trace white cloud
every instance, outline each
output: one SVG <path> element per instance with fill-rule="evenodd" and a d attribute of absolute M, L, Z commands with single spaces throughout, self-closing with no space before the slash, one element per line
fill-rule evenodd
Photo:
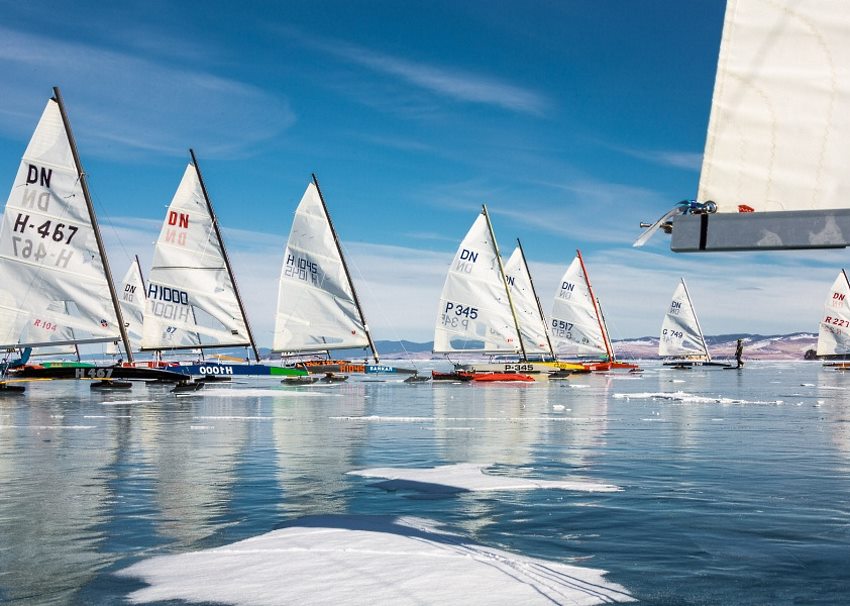
<path fill-rule="evenodd" d="M 28 137 L 53 85 L 61 86 L 75 128 L 86 140 L 86 153 L 115 156 L 115 144 L 119 142 L 122 156 L 152 152 L 171 155 L 184 155 L 188 140 L 203 148 L 206 156 L 243 153 L 256 143 L 270 139 L 295 121 L 286 101 L 251 85 L 200 71 L 167 66 L 126 54 L 76 42 L 66 42 L 42 35 L 20 32 L 0 26 L 0 67 L 3 79 L 4 110 L 0 115 L 0 130 L 18 138 Z"/>
<path fill-rule="evenodd" d="M 285 32 L 290 39 L 297 39 L 304 45 L 314 48 L 349 63 L 365 67 L 373 71 L 394 77 L 431 93 L 459 101 L 477 103 L 498 107 L 516 112 L 535 115 L 542 115 L 550 104 L 542 94 L 495 78 L 470 72 L 413 61 L 373 51 L 354 44 L 303 36 L 286 27 Z"/>

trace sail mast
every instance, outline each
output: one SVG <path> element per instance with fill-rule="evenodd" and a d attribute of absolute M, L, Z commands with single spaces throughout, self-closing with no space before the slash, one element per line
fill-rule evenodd
<path fill-rule="evenodd" d="M 147 292 L 147 291 L 143 274 L 138 255 L 134 255 L 134 259 L 136 264 L 140 279 L 142 286 L 143 292 Z"/>
<path fill-rule="evenodd" d="M 190 156 L 198 178 L 212 222 L 213 227 L 222 252 L 222 256 L 234 290 L 234 294 L 244 321 L 250 344 L 257 362 L 261 361 L 258 351 L 243 304 L 234 275 L 232 271 L 227 252 L 221 235 L 216 216 L 214 211 L 198 164 L 193 150 L 190 148 Z"/>
<path fill-rule="evenodd" d="M 482 203 L 482 212 L 485 217 L 489 231 L 493 248 L 498 265 L 500 274 L 502 279 L 513 319 L 523 361 L 527 361 L 527 357 L 521 334 L 519 322 L 510 291 L 510 287 L 505 276 L 504 268 L 493 228 L 489 216 L 486 205 Z"/>
<path fill-rule="evenodd" d="M 577 249 L 577 254 L 586 284 L 603 339 L 609 361 L 613 361 L 613 351 L 607 329 L 602 318 L 601 311 L 593 291 L 592 287 L 580 250 Z"/>
<path fill-rule="evenodd" d="M 527 262 L 522 245 L 518 237 L 517 239 L 517 243 L 523 263 L 526 269 L 532 294 L 536 302 L 539 314 L 544 326 L 544 332 L 549 350 L 550 355 L 555 359 L 555 353 L 551 341 L 548 328 L 546 325 L 544 313 L 538 296 L 537 296 L 533 281 Z"/>
<path fill-rule="evenodd" d="M 89 190 L 85 173 L 82 166 L 69 120 L 67 116 L 59 88 L 53 87 L 54 97 L 60 113 L 71 150 L 92 226 L 105 275 L 117 320 L 121 338 L 125 349 L 128 363 L 133 363 L 133 357 L 122 313 L 113 281 L 104 245 L 101 236 Z"/>
<path fill-rule="evenodd" d="M 376 365 L 380 362 L 378 353 L 370 332 L 355 288 L 335 229 L 318 182 L 317 176 L 313 173 L 312 178 L 320 199 L 325 216 L 336 246 L 347 281 L 352 293 L 352 297 L 359 315 L 362 324 Z"/>
<path fill-rule="evenodd" d="M 689 304 L 690 305 L 692 314 L 698 330 L 703 348 L 707 361 L 711 362 L 711 357 L 705 339 L 704 334 L 690 296 L 684 278 L 680 278 L 682 284 Z"/>

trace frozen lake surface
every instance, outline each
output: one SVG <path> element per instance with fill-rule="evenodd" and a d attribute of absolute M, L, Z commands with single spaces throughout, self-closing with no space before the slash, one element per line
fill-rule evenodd
<path fill-rule="evenodd" d="M 850 586 L 850 377 L 813 363 L 749 363 L 744 371 L 662 369 L 653 364 L 641 375 L 592 375 L 546 384 L 405 384 L 391 381 L 290 388 L 262 381 L 218 385 L 176 398 L 166 387 L 136 385 L 131 392 L 91 392 L 87 383 L 33 383 L 24 397 L 0 397 L 0 604 L 450 604 L 592 604 L 635 601 L 642 604 L 838 604 L 846 601 Z"/>

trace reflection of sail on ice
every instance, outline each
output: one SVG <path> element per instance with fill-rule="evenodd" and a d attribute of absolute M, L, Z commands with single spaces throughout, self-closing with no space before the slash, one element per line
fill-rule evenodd
<path fill-rule="evenodd" d="M 845 247 L 850 237 L 850 182 L 847 178 L 847 159 L 850 154 L 850 34 L 847 17 L 847 3 L 841 0 L 728 0 L 696 203 L 714 202 L 717 212 L 703 216 L 682 216 L 673 219 L 673 251 Z"/>
<path fill-rule="evenodd" d="M 24 155 L 4 212 L 0 242 L 0 347 L 11 348 L 55 346 L 88 343 L 104 343 L 121 340 L 129 347 L 90 197 L 58 89 L 54 89 L 55 97 L 48 102 Z"/>
<path fill-rule="evenodd" d="M 192 159 L 168 208 L 156 246 L 148 284 L 142 336 L 142 350 L 191 349 L 199 347 L 251 347 L 257 361 L 259 357 L 241 302 L 215 216 L 193 153 Z"/>
<path fill-rule="evenodd" d="M 278 302 L 272 351 L 291 353 L 311 353 L 347 348 L 370 348 L 375 362 L 379 363 L 379 357 L 367 325 L 331 220 L 314 174 L 313 182 L 309 184 L 296 210 L 286 247 L 280 276 Z"/>
<path fill-rule="evenodd" d="M 824 304 L 824 312 L 820 322 L 817 346 L 817 356 L 847 356 L 850 352 L 850 286 L 846 273 L 843 269 L 835 280 Z M 842 367 L 847 363 L 841 363 Z"/>
<path fill-rule="evenodd" d="M 711 358 L 697 316 L 683 278 L 675 290 L 669 307 L 662 324 L 659 345 L 659 355 L 664 357 L 678 358 L 698 363 L 711 363 Z"/>
<path fill-rule="evenodd" d="M 518 333 L 516 320 L 486 208 L 483 209 L 462 241 L 452 262 L 442 291 L 435 329 L 434 353 L 474 352 L 519 354 L 524 349 Z"/>

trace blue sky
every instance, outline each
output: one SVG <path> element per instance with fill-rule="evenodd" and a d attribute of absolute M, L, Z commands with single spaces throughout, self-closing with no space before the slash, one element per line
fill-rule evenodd
<path fill-rule="evenodd" d="M 706 333 L 816 330 L 822 301 L 844 259 L 845 252 L 679 255 L 670 252 L 668 238 L 658 236 L 643 251 L 630 248 L 641 220 L 653 220 L 679 200 L 695 196 L 725 4 L 719 1 L 447 2 L 251 2 L 238 5 L 222 2 L 0 2 L 0 173 L 10 186 L 22 152 L 54 84 L 62 89 L 101 220 L 115 275 L 120 278 L 135 253 L 147 270 L 161 219 L 194 147 L 221 223 L 259 344 L 270 344 L 280 262 L 293 211 L 313 171 L 317 174 L 353 270 L 376 339 L 431 340 L 441 286 L 450 258 L 484 202 L 488 204 L 504 256 L 522 239 L 545 310 L 561 274 L 580 247 L 615 338 L 656 334 L 679 275 L 687 280 Z"/>

